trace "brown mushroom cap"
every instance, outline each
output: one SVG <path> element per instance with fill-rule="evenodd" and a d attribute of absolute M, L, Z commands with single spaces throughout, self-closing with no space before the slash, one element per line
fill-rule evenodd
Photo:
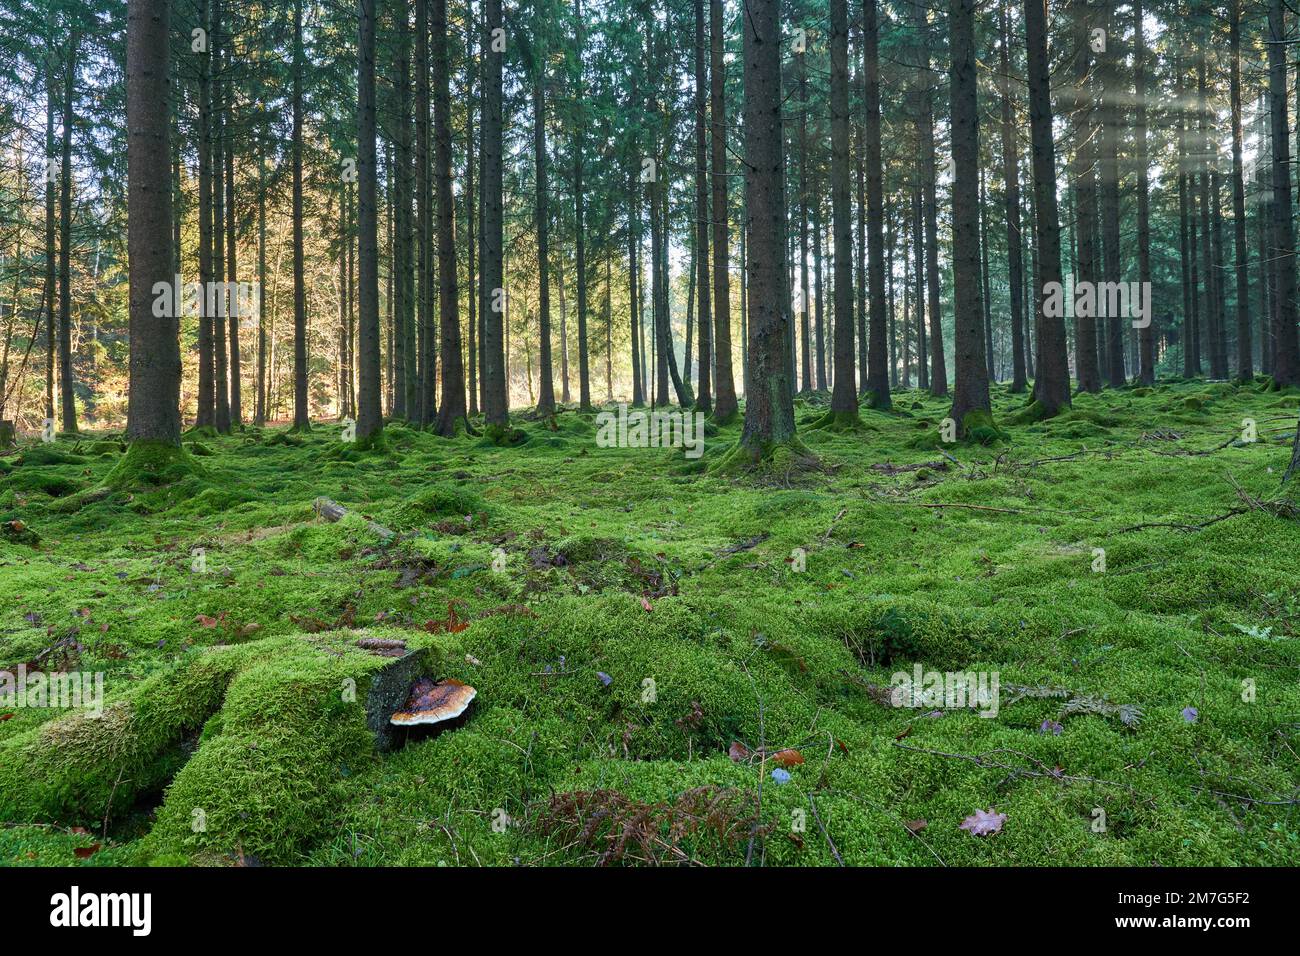
<path fill-rule="evenodd" d="M 402 709 L 392 715 L 390 723 L 397 726 L 431 725 L 454 719 L 462 715 L 476 696 L 476 689 L 452 678 L 434 683 L 430 678 L 421 678 L 412 687 L 409 697 Z"/>

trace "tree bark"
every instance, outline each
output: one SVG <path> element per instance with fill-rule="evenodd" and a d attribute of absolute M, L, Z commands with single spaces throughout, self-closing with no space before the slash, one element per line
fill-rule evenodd
<path fill-rule="evenodd" d="M 1282 0 L 1270 0 L 1268 53 L 1271 130 L 1273 156 L 1273 195 L 1274 233 L 1271 254 L 1275 271 L 1274 346 L 1273 379 L 1278 388 L 1300 384 L 1300 351 L 1297 346 L 1296 275 L 1296 257 L 1292 211 L 1288 107 L 1288 73 L 1286 33 Z"/>
<path fill-rule="evenodd" d="M 1023 238 L 1021 228 L 1018 155 L 1011 97 L 1011 68 L 1009 44 L 1010 36 L 1007 5 L 1003 4 L 1001 12 L 1000 62 L 1002 75 L 999 81 L 1001 97 L 1001 142 L 1007 230 L 1008 283 L 1011 320 L 1012 354 L 1012 393 L 1024 393 L 1027 387 L 1023 301 L 1020 291 L 1024 283 L 1022 251 Z"/>
<path fill-rule="evenodd" d="M 293 267 L 294 289 L 294 430 L 306 430 L 310 428 L 309 406 L 306 296 L 304 268 L 303 221 L 303 98 L 302 92 L 303 70 L 303 0 L 294 0 L 294 12 L 291 161 L 292 165 Z"/>
<path fill-rule="evenodd" d="M 1128 94 L 1120 89 L 1118 63 L 1120 56 L 1120 36 L 1108 7 L 1102 21 L 1106 34 L 1106 44 L 1100 62 L 1102 117 L 1100 171 L 1101 185 L 1103 245 L 1103 282 L 1121 283 L 1121 252 L 1118 143 L 1120 134 L 1120 99 Z M 1109 387 L 1118 388 L 1126 384 L 1121 316 L 1106 314 L 1100 324 L 1105 345 L 1103 353 Z"/>
<path fill-rule="evenodd" d="M 130 343 L 127 438 L 131 441 L 158 442 L 179 448 L 181 431 L 180 409 L 181 365 L 178 316 L 156 315 L 153 306 L 159 283 L 168 295 L 180 291 L 173 289 L 172 202 L 170 176 L 169 0 L 129 0 L 128 15 L 126 81 L 127 93 L 128 181 L 129 333 Z"/>
<path fill-rule="evenodd" d="M 854 355 L 852 213 L 850 200 L 848 28 L 847 0 L 830 0 L 830 36 L 831 82 L 830 95 L 831 125 L 831 187 L 834 260 L 833 295 L 835 318 L 833 333 L 833 389 L 831 397 L 831 413 L 838 421 L 858 419 L 858 400 L 854 370 Z"/>
<path fill-rule="evenodd" d="M 800 393 L 808 393 L 813 389 L 811 358 L 810 310 L 811 304 L 810 275 L 808 265 L 809 246 L 808 239 L 808 207 L 809 197 L 808 174 L 808 135 L 807 126 L 808 106 L 806 52 L 796 51 L 799 95 L 799 208 L 800 212 L 799 233 L 799 279 L 800 287 L 799 310 L 799 323 Z"/>
<path fill-rule="evenodd" d="M 549 280 L 549 252 L 548 165 L 545 135 L 545 60 L 543 51 L 535 47 L 532 95 L 534 120 L 533 133 L 535 172 L 535 223 L 537 243 L 537 263 L 539 298 L 539 334 L 540 392 L 536 407 L 538 415 L 550 415 L 555 413 L 555 401 L 552 365 Z M 534 43 L 540 43 L 539 38 L 534 38 Z"/>
<path fill-rule="evenodd" d="M 484 200 L 483 239 L 480 308 L 483 319 L 483 380 L 485 421 L 490 426 L 504 426 L 508 418 L 508 408 L 503 341 L 504 330 L 502 312 L 504 305 L 503 269 L 502 128 L 502 62 L 505 42 L 501 0 L 484 0 L 484 30 L 482 47 L 485 63 L 485 89 L 481 152 L 483 164 L 482 189 Z"/>
<path fill-rule="evenodd" d="M 1148 168 L 1147 113 L 1148 92 L 1145 74 L 1147 53 L 1143 34 L 1144 16 L 1142 0 L 1133 0 L 1133 15 L 1135 26 L 1134 57 L 1134 75 L 1136 112 L 1134 132 L 1137 174 L 1137 246 L 1139 279 L 1143 289 L 1151 288 L 1149 172 Z M 1153 303 L 1146 299 L 1148 312 L 1140 318 L 1145 324 L 1138 329 L 1139 341 L 1138 384 L 1146 386 L 1154 385 L 1155 316 Z M 1239 261 L 1244 259 L 1244 213 L 1237 213 L 1242 229 L 1238 249 Z M 1238 100 L 1236 132 L 1236 159 L 1240 162 L 1240 113 Z M 1243 260 L 1240 266 L 1239 296 L 1244 296 L 1245 271 Z M 1235 8 L 1237 0 L 1230 0 Z"/>
<path fill-rule="evenodd" d="M 435 429 L 440 435 L 453 436 L 459 424 L 467 425 L 466 392 L 462 357 L 452 177 L 452 141 L 450 117 L 449 66 L 447 0 L 432 0 L 431 14 L 433 98 L 434 176 L 437 190 L 438 294 L 442 367 L 441 398 Z M 432 377 L 432 358 L 430 354 L 430 373 Z"/>
<path fill-rule="evenodd" d="M 920 42 L 917 52 L 920 88 L 918 118 L 919 153 L 925 235 L 925 271 L 929 328 L 929 390 L 934 397 L 948 395 L 948 382 L 942 329 L 941 288 L 938 262 L 937 211 L 937 184 L 932 86 L 930 82 L 929 42 L 931 37 L 926 17 L 928 7 L 920 0 L 912 0 L 913 17 Z"/>
<path fill-rule="evenodd" d="M 1243 381 L 1253 378 L 1252 340 L 1249 301 L 1244 174 L 1241 87 L 1241 41 L 1240 36 L 1241 0 L 1229 0 L 1230 16 L 1230 87 L 1233 169 L 1232 175 L 1234 230 L 1237 327 L 1237 379 Z M 1138 19 L 1139 57 L 1141 45 L 1140 20 L 1141 0 L 1136 0 L 1135 15 Z M 1139 104 L 1143 102 L 1144 91 L 1139 90 Z M 1143 348 L 1148 348 L 1144 335 Z M 1138 239 L 1141 243 L 1141 223 Z"/>
<path fill-rule="evenodd" d="M 215 392 L 213 338 L 214 319 L 208 308 L 208 293 L 213 279 L 212 262 L 212 202 L 211 73 L 210 46 L 205 46 L 199 56 L 198 96 L 199 182 L 198 264 L 200 288 L 200 309 L 198 339 L 199 357 L 196 427 L 212 427 L 215 423 Z M 208 0 L 198 0 L 198 20 L 207 45 L 211 27 Z"/>
<path fill-rule="evenodd" d="M 215 398 L 214 424 L 218 433 L 229 434 L 231 430 L 229 399 L 229 356 L 227 350 L 227 324 L 229 312 L 225 283 L 226 277 L 226 211 L 225 154 L 227 149 L 224 110 L 225 90 L 224 68 L 222 55 L 223 23 L 223 0 L 216 0 L 213 10 L 212 34 L 209 38 L 211 60 L 215 71 L 212 115 L 213 131 L 213 190 L 212 265 L 214 287 L 204 291 L 208 302 L 213 303 L 215 310 L 212 318 Z"/>
<path fill-rule="evenodd" d="M 430 97 L 429 0 L 415 0 L 415 116 L 416 224 L 416 275 L 419 279 L 416 303 L 416 403 L 410 414 L 420 426 L 432 424 L 436 410 L 436 388 L 437 384 L 434 324 L 434 264 L 433 187 L 430 180 Z"/>
<path fill-rule="evenodd" d="M 727 134 L 725 97 L 726 69 L 723 53 L 723 35 L 724 29 L 722 0 L 710 0 L 710 109 L 711 131 L 713 297 L 715 421 L 723 425 L 733 419 L 738 410 L 732 359 L 729 259 L 729 221 L 726 144 Z"/>
<path fill-rule="evenodd" d="M 887 357 L 883 212 L 883 182 L 879 61 L 879 26 L 877 0 L 863 0 L 864 89 L 864 115 L 863 136 L 865 155 L 867 204 L 866 208 L 869 308 L 867 364 L 862 396 L 868 407 L 886 411 L 892 407 Z"/>
<path fill-rule="evenodd" d="M 72 239 L 72 190 L 71 161 L 77 58 L 80 36 L 79 31 L 73 30 L 69 36 L 63 83 L 60 206 L 59 303 L 59 369 L 62 429 L 66 433 L 78 432 L 75 401 L 75 381 L 72 364 L 70 262 Z"/>
<path fill-rule="evenodd" d="M 1038 275 L 1036 333 L 1039 351 L 1038 372 L 1033 394 L 1041 415 L 1053 416 L 1070 404 L 1069 377 L 1064 318 L 1046 315 L 1046 284 L 1061 282 L 1060 226 L 1056 189 L 1056 167 L 1050 94 L 1050 77 L 1046 29 L 1047 19 L 1046 0 L 1025 0 L 1025 21 L 1028 69 L 1034 202 L 1038 247 Z"/>
<path fill-rule="evenodd" d="M 961 435 L 969 438 L 975 429 L 991 424 L 988 369 L 986 364 L 981 275 L 979 223 L 979 127 L 974 22 L 975 0 L 951 0 L 949 14 L 951 60 L 950 105 L 954 181 L 952 190 L 955 369 L 954 397 L 950 413 Z"/>
<path fill-rule="evenodd" d="M 704 0 L 694 0 L 695 30 L 694 70 L 695 74 L 695 187 L 695 238 L 696 314 L 699 331 L 696 409 L 707 416 L 713 411 L 712 357 L 712 331 L 710 305 L 709 258 L 710 208 L 709 204 L 707 110 L 708 98 L 705 65 L 705 33 Z"/>
<path fill-rule="evenodd" d="M 784 221 L 785 217 L 784 165 L 782 128 L 781 37 L 778 0 L 750 0 L 742 20 L 744 76 L 744 125 L 746 149 L 747 275 L 749 298 L 749 385 L 743 433 L 736 451 L 754 461 L 770 454 L 774 445 L 796 440 L 788 345 L 791 322 Z"/>
<path fill-rule="evenodd" d="M 357 344 L 358 384 L 356 434 L 358 443 L 372 444 L 382 436 L 383 424 L 378 273 L 379 269 L 376 140 L 375 55 L 376 45 L 375 0 L 359 0 L 358 59 L 357 163 L 358 181 L 358 340 Z"/>

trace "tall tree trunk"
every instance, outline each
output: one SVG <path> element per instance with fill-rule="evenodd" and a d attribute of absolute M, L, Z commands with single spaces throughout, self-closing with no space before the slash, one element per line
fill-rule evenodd
<path fill-rule="evenodd" d="M 747 251 L 746 273 L 749 290 L 749 380 L 743 433 L 735 453 L 754 461 L 771 454 L 774 445 L 796 441 L 788 346 L 791 317 L 784 221 L 785 213 L 784 163 L 782 126 L 781 33 L 778 0 L 749 0 L 741 25 L 743 36 Z"/>
<path fill-rule="evenodd" d="M 919 152 L 925 234 L 925 271 L 929 325 L 928 345 L 930 366 L 929 389 L 933 396 L 948 395 L 948 382 L 942 330 L 941 291 L 938 261 L 937 212 L 937 183 L 932 86 L 930 80 L 929 44 L 931 37 L 926 17 L 928 8 L 921 0 L 912 0 L 912 11 L 918 38 L 918 67 L 921 85 L 918 118 Z"/>
<path fill-rule="evenodd" d="M 265 297 L 266 277 L 266 178 L 265 174 L 266 160 L 266 141 L 269 137 L 269 129 L 264 127 L 263 136 L 259 139 L 257 212 L 258 220 L 258 277 L 259 287 L 256 389 L 254 417 L 254 424 L 260 427 L 266 422 L 267 342 Z"/>
<path fill-rule="evenodd" d="M 951 0 L 949 11 L 951 62 L 950 100 L 954 181 L 952 190 L 955 365 L 954 397 L 950 413 L 962 436 L 971 437 L 973 431 L 991 423 L 989 379 L 985 355 L 984 321 L 980 272 L 979 116 L 978 112 L 974 17 L 976 0 Z"/>
<path fill-rule="evenodd" d="M 1191 243 L 1188 186 L 1189 179 L 1186 134 L 1186 110 L 1184 102 L 1183 70 L 1180 58 L 1176 53 L 1173 60 L 1175 110 L 1177 127 L 1176 136 L 1180 247 L 1180 271 L 1183 305 L 1182 317 L 1183 377 L 1190 378 L 1194 373 L 1195 296 L 1195 266 Z"/>
<path fill-rule="evenodd" d="M 1109 283 L 1121 283 L 1120 215 L 1118 142 L 1120 135 L 1120 99 L 1128 93 L 1120 89 L 1118 62 L 1120 57 L 1119 31 L 1115 27 L 1114 18 L 1107 8 L 1102 21 L 1106 34 L 1105 50 L 1100 59 L 1102 117 L 1100 171 L 1101 186 L 1103 246 L 1103 281 Z M 1123 347 L 1122 316 L 1108 313 L 1119 311 L 1108 308 L 1101 325 L 1105 346 L 1103 353 L 1109 387 L 1119 388 L 1126 384 Z M 1103 297 L 1098 294 L 1099 307 Z"/>
<path fill-rule="evenodd" d="M 979 220 L 981 261 L 983 321 L 985 340 L 986 366 L 989 382 L 996 382 L 993 323 L 991 314 L 990 291 L 990 273 L 987 217 L 987 190 L 984 172 L 982 168 L 979 175 Z"/>
<path fill-rule="evenodd" d="M 850 125 L 853 140 L 852 155 L 856 192 L 855 201 L 857 214 L 854 218 L 855 231 L 854 256 L 855 303 L 858 388 L 860 393 L 865 393 L 867 385 L 868 365 L 866 234 L 867 206 L 865 179 L 866 149 L 865 140 L 865 41 L 858 43 L 857 52 L 858 58 L 853 83 L 854 89 L 863 106 L 862 122 Z M 891 339 L 891 372 L 892 377 L 893 343 Z M 896 386 L 896 380 L 890 382 Z"/>
<path fill-rule="evenodd" d="M 1240 36 L 1241 0 L 1229 0 L 1230 15 L 1230 89 L 1232 134 L 1234 234 L 1237 326 L 1237 377 L 1241 382 L 1253 378 L 1252 342 L 1249 300 L 1244 177 L 1241 84 L 1241 40 Z M 1136 0 L 1135 16 L 1140 18 L 1141 0 Z M 1138 19 L 1139 58 L 1141 46 L 1140 19 Z M 1143 91 L 1139 89 L 1140 105 Z M 1145 336 L 1142 347 L 1147 348 Z M 1141 243 L 1141 225 L 1138 239 Z"/>
<path fill-rule="evenodd" d="M 1201 56 L 1198 65 L 1198 148 L 1200 219 L 1202 273 L 1204 280 L 1204 320 L 1201 326 L 1200 345 L 1206 350 L 1211 378 L 1226 378 L 1226 369 L 1221 368 L 1218 344 L 1222 316 L 1219 307 L 1220 278 L 1214 228 L 1212 185 L 1211 152 L 1214 148 L 1210 135 L 1207 96 L 1207 75 L 1205 57 Z"/>
<path fill-rule="evenodd" d="M 303 0 L 294 0 L 294 17 L 292 101 L 293 119 L 291 149 L 292 173 L 293 259 L 294 293 L 294 430 L 306 430 L 310 428 L 309 408 L 306 295 L 304 269 L 303 220 L 303 96 L 302 91 L 303 69 Z"/>
<path fill-rule="evenodd" d="M 1135 26 L 1134 57 L 1134 78 L 1136 98 L 1135 126 L 1134 132 L 1137 174 L 1137 243 L 1139 280 L 1144 290 L 1151 287 L 1149 169 L 1147 138 L 1147 107 L 1148 93 L 1145 70 L 1147 53 L 1144 40 L 1144 13 L 1142 0 L 1133 0 L 1133 15 Z M 1153 304 L 1149 298 L 1143 297 L 1148 312 L 1140 317 L 1139 340 L 1138 383 L 1147 387 L 1155 384 L 1154 364 L 1155 320 Z M 1238 259 L 1244 259 L 1244 213 L 1239 210 L 1238 215 L 1243 231 L 1238 241 Z M 1240 157 L 1240 112 L 1238 99 L 1236 133 L 1238 172 Z M 1238 289 L 1244 288 L 1245 277 L 1243 260 Z M 1231 0 L 1235 8 L 1237 0 Z"/>
<path fill-rule="evenodd" d="M 418 278 L 418 295 L 416 303 L 417 383 L 416 405 L 411 416 L 422 426 L 432 423 L 436 412 L 436 389 L 437 385 L 434 322 L 434 263 L 433 188 L 430 175 L 430 99 L 429 0 L 415 0 L 415 92 L 416 248 L 416 274 Z"/>
<path fill-rule="evenodd" d="M 574 164 L 575 202 L 577 310 L 579 361 L 579 406 L 584 410 L 591 409 L 589 357 L 589 346 L 587 334 L 587 316 L 588 296 L 585 227 L 585 196 L 583 184 L 585 139 L 583 105 L 584 89 L 582 79 L 585 26 L 582 14 L 581 0 L 574 0 L 577 25 L 577 59 L 578 79 L 575 97 Z M 565 378 L 565 393 L 567 402 L 568 384 L 566 369 Z"/>
<path fill-rule="evenodd" d="M 60 192 L 59 313 L 59 369 L 62 428 L 63 432 L 74 433 L 78 431 L 75 402 L 75 381 L 72 367 L 70 262 L 72 239 L 72 186 L 71 167 L 72 133 L 78 50 L 81 35 L 74 29 L 68 40 L 63 86 Z"/>
<path fill-rule="evenodd" d="M 466 389 L 462 360 L 452 178 L 452 149 L 447 7 L 447 0 L 432 0 L 431 19 L 433 91 L 434 176 L 437 190 L 438 296 L 442 366 L 441 398 L 435 429 L 440 435 L 453 436 L 459 424 L 467 424 Z"/>
<path fill-rule="evenodd" d="M 537 239 L 539 306 L 539 331 L 540 393 L 536 408 L 538 415 L 550 415 L 555 413 L 555 404 L 552 363 L 549 280 L 549 252 L 548 165 L 545 135 L 545 58 L 543 53 L 534 47 L 535 62 L 532 93 L 534 120 L 533 134 L 535 169 L 535 224 Z M 540 43 L 540 38 L 535 38 L 534 43 Z"/>
<path fill-rule="evenodd" d="M 220 434 L 229 434 L 231 430 L 229 402 L 227 332 L 229 305 L 225 286 L 226 274 L 226 195 L 225 172 L 226 135 L 224 110 L 226 81 L 223 57 L 223 0 L 217 0 L 213 9 L 212 33 L 209 39 L 211 60 L 215 70 L 212 117 L 213 129 L 213 193 L 212 266 L 214 287 L 204 291 L 213 307 L 213 341 L 215 396 L 214 426 Z"/>
<path fill-rule="evenodd" d="M 696 409 L 706 415 L 713 411 L 712 359 L 712 331 L 710 307 L 709 262 L 709 204 L 707 110 L 708 98 L 705 65 L 705 35 L 704 0 L 694 0 L 696 38 L 694 56 L 695 86 L 695 161 L 696 184 L 695 247 L 694 251 L 697 299 L 697 322 L 699 330 Z"/>
<path fill-rule="evenodd" d="M 358 63 L 358 127 L 357 150 L 358 194 L 358 385 L 356 434 L 358 443 L 372 443 L 382 435 L 383 421 L 380 346 L 378 219 L 377 192 L 375 64 L 376 36 L 375 0 L 359 0 Z"/>
<path fill-rule="evenodd" d="M 863 136 L 865 155 L 867 204 L 864 213 L 866 218 L 869 295 L 868 351 L 863 398 L 868 407 L 880 410 L 892 408 L 886 350 L 885 279 L 883 218 L 883 174 L 881 150 L 881 118 L 879 62 L 879 28 L 877 0 L 863 0 L 864 111 Z"/>
<path fill-rule="evenodd" d="M 394 314 L 396 394 L 394 414 L 415 422 L 419 421 L 418 339 L 415 276 L 415 255 L 412 213 L 414 152 L 412 138 L 411 70 L 412 66 L 410 8 L 404 3 L 393 6 L 396 17 L 396 105 L 393 160 L 396 165 L 391 178 L 394 203 Z"/>
<path fill-rule="evenodd" d="M 1273 212 L 1274 230 L 1271 257 L 1274 263 L 1275 282 L 1273 381 L 1279 387 L 1300 384 L 1300 352 L 1297 347 L 1296 278 L 1296 258 L 1292 212 L 1288 107 L 1288 69 L 1283 0 L 1270 0 L 1268 56 L 1273 176 Z"/>
<path fill-rule="evenodd" d="M 1011 96 L 1011 68 L 1009 44 L 1010 37 L 1007 4 L 1003 4 L 1000 18 L 1000 54 L 1001 76 L 999 83 L 1001 98 L 1001 137 L 1003 176 L 1007 230 L 1008 281 L 1012 345 L 1012 393 L 1024 393 L 1027 387 L 1025 336 L 1023 304 L 1021 293 L 1024 283 L 1022 249 L 1023 238 L 1021 230 L 1018 156 Z"/>
<path fill-rule="evenodd" d="M 830 35 L 831 187 L 834 264 L 833 293 L 835 319 L 833 334 L 833 387 L 830 413 L 838 421 L 856 421 L 858 417 L 858 400 L 854 370 L 854 353 L 852 215 L 850 194 L 848 24 L 847 0 L 830 0 Z"/>
<path fill-rule="evenodd" d="M 1025 22 L 1027 50 L 1034 202 L 1038 248 L 1036 335 L 1039 350 L 1038 373 L 1033 392 L 1040 415 L 1053 416 L 1070 404 L 1069 375 L 1064 317 L 1048 315 L 1046 287 L 1049 283 L 1061 284 L 1061 259 L 1059 213 L 1055 186 L 1056 176 L 1055 148 L 1053 138 L 1047 34 L 1046 0 L 1025 0 Z"/>
<path fill-rule="evenodd" d="M 242 426 L 241 362 L 239 341 L 240 311 L 241 304 L 237 292 L 238 275 L 236 242 L 237 234 L 234 169 L 235 137 L 233 131 L 233 79 L 227 78 L 227 86 L 231 91 L 226 103 L 227 125 L 227 141 L 224 153 L 226 202 L 226 264 L 232 299 L 228 324 L 229 419 L 232 426 Z M 226 48 L 226 72 L 233 73 L 233 43 Z"/>
<path fill-rule="evenodd" d="M 632 378 L 632 403 L 634 407 L 644 405 L 642 365 L 644 360 L 641 347 L 641 321 L 639 247 L 639 238 L 637 227 L 639 212 L 637 205 L 638 190 L 635 171 L 630 169 L 628 183 L 628 266 L 629 288 L 629 328 L 631 344 Z"/>
<path fill-rule="evenodd" d="M 710 0 L 710 110 L 711 130 L 713 301 L 715 370 L 714 387 L 716 394 L 714 417 L 719 424 L 725 424 L 734 418 L 738 410 L 732 363 L 729 258 L 729 220 L 726 147 L 727 133 L 725 96 L 726 66 L 723 54 L 723 37 L 724 29 L 722 0 Z"/>
<path fill-rule="evenodd" d="M 917 352 L 918 387 L 929 391 L 930 383 L 925 317 L 926 309 L 924 242 L 924 218 L 922 192 L 918 182 L 913 191 L 913 238 L 915 250 L 915 259 L 913 268 L 915 328 Z"/>
<path fill-rule="evenodd" d="M 213 427 L 215 423 L 215 392 L 213 338 L 214 317 L 208 307 L 209 293 L 213 277 L 212 261 L 213 239 L 212 136 L 211 79 L 212 65 L 207 37 L 211 28 L 208 0 L 199 0 L 199 28 L 204 31 L 204 48 L 199 52 L 198 103 L 199 200 L 198 247 L 200 293 L 198 389 L 196 427 Z"/>
<path fill-rule="evenodd" d="M 133 442 L 156 442 L 179 448 L 181 428 L 180 409 L 181 361 L 179 343 L 179 316 L 155 316 L 153 308 L 157 283 L 173 291 L 172 198 L 169 186 L 170 144 L 170 118 L 169 63 L 170 29 L 168 0 L 129 0 L 126 74 L 128 125 L 128 191 L 129 331 L 130 345 L 127 438 Z"/>
<path fill-rule="evenodd" d="M 502 63 L 505 44 L 501 0 L 484 0 L 484 29 L 482 47 L 486 64 L 481 153 L 483 162 L 482 191 L 484 199 L 483 238 L 480 308 L 483 319 L 483 380 L 485 421 L 490 426 L 504 426 L 509 418 L 503 343 L 504 283 L 503 279 L 502 118 Z"/>
<path fill-rule="evenodd" d="M 1091 3 L 1078 2 L 1074 12 L 1075 83 L 1074 88 L 1074 155 L 1071 164 L 1071 177 L 1074 181 L 1076 286 L 1096 287 L 1101 270 L 1099 266 L 1100 254 L 1096 247 L 1097 225 L 1096 221 L 1098 168 L 1097 132 L 1094 125 L 1094 98 L 1089 87 L 1091 72 Z M 1074 311 L 1075 367 L 1079 391 L 1098 393 L 1102 388 L 1101 369 L 1097 345 L 1097 313 L 1093 307 Z"/>
<path fill-rule="evenodd" d="M 477 127 L 474 109 L 475 100 L 473 96 L 466 96 L 466 126 L 465 205 L 467 272 L 468 339 L 466 352 L 468 361 L 468 414 L 475 417 L 479 412 L 479 354 L 481 347 L 478 334 L 479 318 L 477 288 L 476 252 L 478 244 L 476 213 L 479 201 L 475 186 L 475 136 Z M 474 46 L 474 22 L 472 1 L 467 3 L 465 20 L 466 52 L 465 82 L 467 89 L 472 87 L 475 76 L 474 65 L 479 61 Z"/>
<path fill-rule="evenodd" d="M 799 233 L 799 323 L 800 393 L 810 392 L 813 388 L 811 358 L 810 310 L 811 306 L 810 279 L 808 264 L 809 247 L 808 238 L 808 208 L 809 196 L 808 173 L 808 142 L 807 119 L 809 108 L 808 101 L 806 51 L 796 51 L 798 70 L 799 108 L 799 208 L 800 212 Z"/>

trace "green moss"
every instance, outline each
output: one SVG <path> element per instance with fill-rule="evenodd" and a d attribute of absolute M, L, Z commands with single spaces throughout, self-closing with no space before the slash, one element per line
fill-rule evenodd
<path fill-rule="evenodd" d="M 185 450 L 162 442 L 138 441 L 132 442 L 125 455 L 105 477 L 104 484 L 110 487 L 124 489 L 173 484 L 192 475 L 201 475 L 202 471 Z"/>
<path fill-rule="evenodd" d="M 738 462 L 743 480 L 693 473 L 669 451 L 597 448 L 588 432 L 593 416 L 566 409 L 516 447 L 444 439 L 400 424 L 388 428 L 391 453 L 336 455 L 337 434 L 320 428 L 297 445 L 204 435 L 211 474 L 137 486 L 62 512 L 61 503 L 102 488 L 116 456 L 25 463 L 0 476 L 0 510 L 40 530 L 42 552 L 0 541 L 0 668 L 33 659 L 71 623 L 79 627 L 79 669 L 105 672 L 109 711 L 100 722 L 0 704 L 1 811 L 0 862 L 74 863 L 75 835 L 33 823 L 88 827 L 103 844 L 95 863 L 227 863 L 240 852 L 270 863 L 564 865 L 592 863 L 594 851 L 546 835 L 538 823 L 554 795 L 609 788 L 653 806 L 701 785 L 762 792 L 768 864 L 834 865 L 824 838 L 789 839 L 791 813 L 812 797 L 844 862 L 862 865 L 1018 865 L 1288 865 L 1300 851 L 1300 833 L 1286 806 L 1224 804 L 1197 786 L 1269 800 L 1294 791 L 1300 763 L 1276 734 L 1300 708 L 1300 647 L 1293 636 L 1300 594 L 1292 567 L 1300 526 L 1280 504 L 1186 530 L 1241 506 L 1240 492 L 1271 504 L 1289 457 L 1295 399 L 1163 379 L 1155 388 L 1081 396 L 1058 420 L 1015 422 L 1025 398 L 994 387 L 992 414 L 1009 444 L 964 443 L 950 461 L 908 439 L 933 436 L 951 401 L 906 388 L 894 397 L 916 416 L 866 415 L 875 431 L 806 430 L 778 467 Z M 355 628 L 380 623 L 415 645 L 442 629 L 436 673 L 477 687 L 475 710 L 462 726 L 377 757 L 333 684 L 345 670 L 364 694 L 366 668 L 387 659 L 357 654 Z M 922 669 L 999 672 L 1004 698 L 995 719 L 946 705 L 940 717 L 877 703 L 895 672 Z M 1098 712 L 1062 716 L 1060 698 L 1012 695 L 1016 684 L 1140 705 L 1145 715 L 1136 728 Z M 800 748 L 806 760 L 778 787 L 768 765 L 730 761 L 730 743 Z M 1064 767 L 1080 780 L 1064 782 L 903 749 L 898 743 L 953 755 L 1002 750 L 1009 765 Z M 1273 440 L 1223 446 L 1224 439 L 1278 400 L 1290 404 Z M 1003 834 L 978 841 L 956 828 L 977 806 L 1008 813 Z M 692 842 L 697 862 L 735 866 L 745 851 Z M 336 525 L 313 517 L 310 502 L 323 494 L 352 513 Z M 700 463 L 726 460 L 737 426 L 708 444 Z M 53 482 L 84 490 L 55 498 L 37 489 Z M 925 817 L 925 845 L 899 824 Z M 799 400 L 801 416 L 824 416 L 824 402 Z M 1095 806 L 1107 809 L 1108 832 L 1091 832 Z M 370 520 L 402 531 L 394 542 L 375 536 Z M 1038 733 L 1047 719 L 1063 724 L 1061 736 Z M 1105 549 L 1105 572 L 1092 571 L 1095 548 Z M 205 548 L 206 571 L 193 571 L 195 548 Z M 99 833 L 115 783 L 107 840 Z M 808 451 L 826 465 L 797 468 Z M 514 825 L 493 829 L 497 809 Z"/>

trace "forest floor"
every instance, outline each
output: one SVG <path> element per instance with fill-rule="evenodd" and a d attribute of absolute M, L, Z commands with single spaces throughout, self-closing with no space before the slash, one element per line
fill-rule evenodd
<path fill-rule="evenodd" d="M 387 450 L 361 454 L 329 423 L 302 437 L 271 428 L 189 440 L 198 472 L 166 486 L 91 495 L 122 456 L 117 435 L 64 436 L 0 458 L 0 522 L 20 521 L 0 543 L 0 667 L 105 673 L 103 716 L 0 705 L 0 864 L 99 866 L 144 863 L 383 865 L 538 865 L 631 862 L 796 865 L 1273 865 L 1300 860 L 1300 523 L 1276 504 L 1296 424 L 1296 397 L 1228 383 L 1174 382 L 1077 398 L 1073 412 L 1037 425 L 1006 425 L 1007 440 L 988 446 L 936 442 L 948 402 L 911 390 L 895 394 L 896 413 L 864 412 L 861 432 L 800 431 L 820 466 L 748 479 L 707 474 L 739 434 L 739 423 L 709 436 L 698 462 L 676 450 L 597 448 L 594 417 L 566 408 L 550 423 L 515 419 L 528 439 L 514 448 L 389 426 Z M 478 700 L 458 725 L 379 755 L 363 707 L 372 677 L 394 661 L 355 646 L 364 635 L 404 639 L 434 676 L 473 684 Z M 891 707 L 892 674 L 937 671 L 998 675 L 997 712 L 948 700 Z M 1025 399 L 995 388 L 995 418 L 1004 424 Z M 331 524 L 312 511 L 323 495 L 352 512 Z M 962 821 L 991 809 L 998 833 L 972 834 Z M 825 411 L 825 395 L 798 404 L 803 424 Z M 1259 441 L 1241 441 L 1244 418 L 1256 421 Z"/>

